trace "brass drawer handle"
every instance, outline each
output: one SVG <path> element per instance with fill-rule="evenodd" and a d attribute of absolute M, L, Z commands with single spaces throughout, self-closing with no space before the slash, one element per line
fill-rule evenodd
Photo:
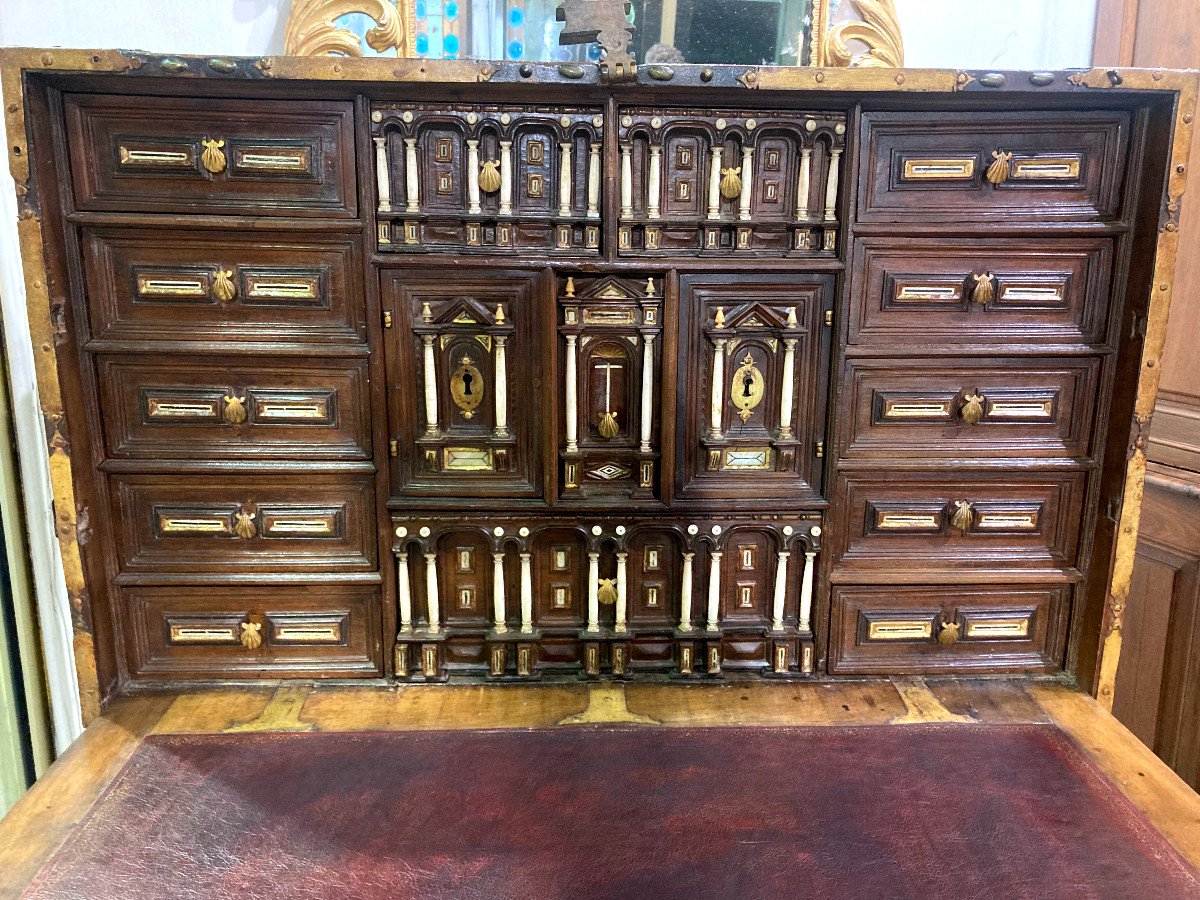
<path fill-rule="evenodd" d="M 206 136 L 201 142 L 204 148 L 201 158 L 202 163 L 206 170 L 213 174 L 218 174 L 226 169 L 227 162 L 225 153 L 222 149 L 226 142 L 222 139 L 210 139 Z"/>
<path fill-rule="evenodd" d="M 220 302 L 224 303 L 233 300 L 236 295 L 237 289 L 232 279 L 233 271 L 218 267 L 215 273 L 215 277 L 211 290 L 211 295 Z"/>
<path fill-rule="evenodd" d="M 995 276 L 989 271 L 971 276 L 974 282 L 971 294 L 972 302 L 982 305 L 986 305 L 994 300 L 996 295 Z"/>
<path fill-rule="evenodd" d="M 250 539 L 256 536 L 257 530 L 254 513 L 250 512 L 243 508 L 243 510 L 235 514 L 236 523 L 235 526 L 235 531 L 238 536 L 243 539 Z"/>
<path fill-rule="evenodd" d="M 1009 178 L 1013 152 L 995 151 L 992 154 L 993 159 L 986 172 L 986 180 L 993 184 L 1001 184 Z"/>
<path fill-rule="evenodd" d="M 969 425 L 977 425 L 983 416 L 985 411 L 986 396 L 976 392 L 963 392 L 963 405 L 960 411 L 961 418 Z"/>
<path fill-rule="evenodd" d="M 960 500 L 954 502 L 954 511 L 952 515 L 951 522 L 952 527 L 964 532 L 972 526 L 974 519 L 974 511 L 970 501 Z"/>
<path fill-rule="evenodd" d="M 938 643 L 944 646 L 949 646 L 954 644 L 958 641 L 960 636 L 961 624 L 955 621 L 943 621 L 937 636 Z"/>
<path fill-rule="evenodd" d="M 249 621 L 240 624 L 240 634 L 239 639 L 242 646 L 247 650 L 255 650 L 261 647 L 263 642 L 262 629 L 262 623 Z"/>
<path fill-rule="evenodd" d="M 225 407 L 223 411 L 223 417 L 226 422 L 230 424 L 236 425 L 244 423 L 247 419 L 247 415 L 245 407 L 245 397 L 238 397 L 231 394 L 223 397 L 225 403 Z"/>

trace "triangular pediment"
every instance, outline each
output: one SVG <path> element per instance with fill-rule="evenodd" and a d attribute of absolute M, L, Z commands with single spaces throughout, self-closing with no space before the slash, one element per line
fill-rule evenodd
<path fill-rule="evenodd" d="M 490 310 L 482 303 L 474 298 L 466 296 L 460 296 L 440 304 L 430 302 L 434 324 L 444 325 L 482 326 L 487 327 L 495 324 L 494 309 Z M 419 318 L 422 310 L 418 310 Z"/>
<path fill-rule="evenodd" d="M 637 284 L 613 277 L 602 277 L 588 283 L 578 292 L 577 296 L 584 299 L 593 299 L 619 301 L 631 301 L 643 296 Z"/>
<path fill-rule="evenodd" d="M 786 312 L 774 309 L 766 304 L 751 302 L 736 307 L 725 313 L 725 325 L 729 328 L 761 328 L 780 329 L 786 327 Z"/>

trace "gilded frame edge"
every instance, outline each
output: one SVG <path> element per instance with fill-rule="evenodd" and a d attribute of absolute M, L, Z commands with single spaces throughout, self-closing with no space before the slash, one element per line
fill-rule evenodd
<path fill-rule="evenodd" d="M 54 341 L 41 219 L 31 199 L 23 72 L 78 73 L 126 73 L 143 67 L 145 55 L 112 50 L 0 48 L 0 64 L 9 162 L 18 200 L 18 232 L 30 328 L 35 352 L 37 387 L 47 434 L 56 531 L 72 613 L 75 657 L 85 726 L 101 713 L 94 639 L 85 625 L 86 588 L 79 548 L 72 462 L 62 430 L 64 406 Z M 1178 219 L 1186 185 L 1200 83 L 1200 70 L 1183 70 L 1096 67 L 1065 73 L 1071 86 L 1103 91 L 1112 88 L 1176 94 L 1166 182 L 1153 265 L 1153 282 L 1127 452 L 1122 505 L 1107 588 L 1097 658 L 1094 696 L 1105 710 L 1112 711 L 1126 607 L 1132 579 L 1146 469 L 1146 439 L 1157 395 L 1178 254 Z M 270 79 L 458 83 L 488 81 L 497 72 L 496 65 L 478 61 L 438 61 L 399 58 L 295 57 L 248 57 L 263 76 Z M 802 67 L 750 67 L 736 80 L 748 89 L 954 93 L 977 80 L 966 70 Z"/>

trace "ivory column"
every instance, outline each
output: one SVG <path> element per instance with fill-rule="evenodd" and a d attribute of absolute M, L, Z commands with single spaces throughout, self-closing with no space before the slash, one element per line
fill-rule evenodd
<path fill-rule="evenodd" d="M 653 349 L 654 335 L 644 335 L 641 395 L 640 445 L 639 451 L 643 453 L 651 452 L 653 386 L 653 376 L 654 360 Z"/>
<path fill-rule="evenodd" d="M 631 144 L 624 144 L 620 146 L 621 158 L 621 216 L 630 218 L 633 214 L 632 165 L 631 157 L 632 149 Z"/>
<path fill-rule="evenodd" d="M 684 552 L 683 557 L 683 565 L 681 577 L 680 631 L 688 631 L 692 630 L 691 618 L 692 614 L 693 571 L 693 561 L 695 554 L 691 552 Z"/>
<path fill-rule="evenodd" d="M 779 440 L 792 440 L 792 427 L 795 351 L 796 339 L 786 337 L 783 341 L 785 349 L 781 387 L 780 423 Z"/>
<path fill-rule="evenodd" d="M 512 216 L 512 141 L 499 141 L 500 150 L 501 178 L 499 201 L 499 216 Z"/>
<path fill-rule="evenodd" d="M 649 162 L 647 198 L 647 216 L 651 219 L 660 219 L 661 173 L 661 146 L 651 144 L 649 148 L 650 157 Z"/>
<path fill-rule="evenodd" d="M 481 213 L 479 178 L 479 140 L 467 140 L 468 159 L 467 163 L 468 171 L 468 214 L 477 215 Z"/>
<path fill-rule="evenodd" d="M 533 593 L 532 584 L 531 554 L 523 551 L 520 555 L 520 570 L 521 574 L 520 593 L 521 617 L 521 632 L 527 634 L 533 632 L 532 621 Z"/>
<path fill-rule="evenodd" d="M 572 142 L 560 142 L 561 156 L 559 178 L 559 216 L 570 217 L 572 213 Z"/>
<path fill-rule="evenodd" d="M 777 565 L 774 588 L 772 619 L 772 631 L 781 631 L 785 628 L 783 622 L 787 580 L 787 572 L 790 556 L 790 552 L 782 551 L 777 554 Z"/>
<path fill-rule="evenodd" d="M 806 147 L 801 149 L 801 154 L 797 186 L 797 195 L 796 218 L 800 220 L 807 220 L 809 216 L 809 199 L 811 179 L 812 149 Z"/>
<path fill-rule="evenodd" d="M 747 221 L 751 219 L 751 203 L 753 172 L 753 148 L 745 145 L 742 150 L 741 191 L 739 201 L 739 220 Z"/>
<path fill-rule="evenodd" d="M 587 218 L 599 218 L 599 204 L 601 180 L 601 143 L 590 143 L 590 150 L 588 176 Z"/>
<path fill-rule="evenodd" d="M 565 421 L 567 452 L 573 453 L 578 452 L 577 438 L 577 379 L 576 374 L 577 358 L 577 336 L 569 333 L 566 337 L 567 345 L 567 354 L 565 372 L 566 417 Z"/>
<path fill-rule="evenodd" d="M 627 632 L 626 624 L 628 595 L 627 574 L 627 552 L 618 552 L 616 556 L 617 562 L 617 598 L 615 612 L 615 631 L 621 633 Z"/>
<path fill-rule="evenodd" d="M 506 336 L 499 335 L 495 337 L 495 417 L 494 438 L 507 438 L 509 434 L 507 427 L 507 386 L 506 363 Z"/>
<path fill-rule="evenodd" d="M 400 631 L 407 633 L 412 631 L 412 609 L 410 579 L 407 553 L 399 553 L 397 557 L 397 577 L 399 604 Z"/>
<path fill-rule="evenodd" d="M 712 632 L 718 631 L 719 603 L 720 599 L 721 563 L 723 555 L 721 551 L 711 551 L 710 556 L 710 566 L 707 605 L 707 631 Z"/>
<path fill-rule="evenodd" d="M 836 216 L 836 206 L 838 190 L 839 170 L 839 161 L 842 150 L 836 147 L 831 149 L 828 178 L 826 188 L 824 217 L 826 221 L 834 220 Z"/>
<path fill-rule="evenodd" d="M 723 381 L 726 338 L 716 338 L 713 360 L 711 401 L 710 406 L 710 437 L 719 440 L 722 436 L 722 415 L 724 407 L 724 390 Z"/>
<path fill-rule="evenodd" d="M 708 219 L 720 219 L 720 188 L 723 147 L 715 144 L 710 150 L 710 172 L 708 196 Z"/>
<path fill-rule="evenodd" d="M 436 553 L 424 553 L 426 568 L 426 581 L 428 628 L 429 632 L 434 633 L 440 631 L 440 603 L 437 570 L 436 563 L 437 557 Z"/>
<path fill-rule="evenodd" d="M 416 138 L 404 138 L 406 166 L 406 184 L 407 202 L 406 211 L 411 212 L 419 212 L 419 179 L 417 163 Z"/>
<path fill-rule="evenodd" d="M 588 617 L 587 632 L 599 632 L 599 627 L 598 619 L 599 613 L 598 591 L 599 585 L 599 552 L 589 552 L 588 597 Z"/>
<path fill-rule="evenodd" d="M 506 619 L 504 573 L 503 563 L 505 554 L 501 552 L 493 552 L 493 600 L 495 633 L 502 634 L 507 632 Z"/>
<path fill-rule="evenodd" d="M 805 556 L 805 569 L 802 584 L 798 615 L 798 627 L 800 631 L 811 631 L 810 621 L 815 563 L 815 551 L 806 551 Z"/>
<path fill-rule="evenodd" d="M 423 369 L 426 433 L 431 436 L 438 434 L 438 410 L 436 376 L 436 368 L 434 352 L 434 345 L 435 335 L 422 335 L 423 345 Z"/>
<path fill-rule="evenodd" d="M 378 212 L 391 212 L 390 183 L 385 137 L 375 137 L 374 141 L 376 150 L 376 169 L 379 200 Z"/>

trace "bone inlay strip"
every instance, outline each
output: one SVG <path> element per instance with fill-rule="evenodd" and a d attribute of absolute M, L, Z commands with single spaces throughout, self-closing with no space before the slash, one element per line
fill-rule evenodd
<path fill-rule="evenodd" d="M 163 533 L 172 534 L 209 534 L 230 533 L 229 519 L 219 516 L 204 517 L 200 516 L 188 517 L 165 516 L 159 516 L 160 529 Z"/>
<path fill-rule="evenodd" d="M 1035 401 L 1016 401 L 992 400 L 989 405 L 988 418 L 1028 418 L 1033 417 L 1050 418 L 1052 414 L 1053 401 L 1048 399 Z"/>
<path fill-rule="evenodd" d="M 136 150 L 121 146 L 118 151 L 121 166 L 135 167 L 139 166 L 158 167 L 164 166 L 185 168 L 192 167 L 194 156 L 192 150 Z"/>
<path fill-rule="evenodd" d="M 201 644 L 223 643 L 237 644 L 239 640 L 236 628 L 232 626 L 214 626 L 208 627 L 200 626 L 171 625 L 169 632 L 169 639 L 172 644 Z"/>
<path fill-rule="evenodd" d="M 148 414 L 150 418 L 218 418 L 218 411 L 215 403 L 202 401 L 194 402 L 182 402 L 162 401 L 151 398 L 148 404 Z"/>
<path fill-rule="evenodd" d="M 1011 619 L 976 619 L 968 620 L 965 629 L 965 637 L 1007 637 L 1016 638 L 1027 637 L 1029 632 L 1029 618 Z"/>
<path fill-rule="evenodd" d="M 938 528 L 940 524 L 940 516 L 933 513 L 900 513 L 882 512 L 877 517 L 877 527 L 883 529 L 901 530 Z"/>
<path fill-rule="evenodd" d="M 256 407 L 257 419 L 326 419 L 328 414 L 326 404 L 322 402 L 302 402 L 290 403 L 274 401 L 257 403 Z"/>
<path fill-rule="evenodd" d="M 1014 285 L 1010 286 L 1003 286 L 1000 291 L 1000 300 L 1003 301 L 1044 303 L 1048 301 L 1061 302 L 1063 297 L 1062 289 L 1058 287 L 1046 287 Z"/>
<path fill-rule="evenodd" d="M 137 291 L 140 296 L 176 296 L 207 297 L 207 284 L 205 279 L 199 277 L 153 278 L 140 275 L 137 279 Z"/>
<path fill-rule="evenodd" d="M 1050 180 L 1076 180 L 1080 173 L 1080 160 L 1076 157 L 1055 157 L 1030 160 L 1013 160 L 1009 179 Z"/>
<path fill-rule="evenodd" d="M 887 401 L 884 406 L 883 417 L 891 419 L 942 417 L 949 417 L 951 410 L 951 400 L 943 401 L 923 401 L 901 402 Z"/>
<path fill-rule="evenodd" d="M 905 159 L 903 167 L 903 178 L 913 180 L 969 180 L 973 178 L 975 170 L 975 159 L 971 157 L 953 159 Z"/>
<path fill-rule="evenodd" d="M 913 621 L 891 621 L 871 622 L 868 627 L 868 640 L 902 640 L 927 639 L 932 636 L 932 620 L 915 620 Z"/>
<path fill-rule="evenodd" d="M 307 535 L 311 534 L 324 535 L 333 533 L 333 522 L 332 517 L 298 518 L 274 518 L 268 519 L 264 527 L 264 533 L 270 535 Z"/>
<path fill-rule="evenodd" d="M 896 300 L 961 300 L 961 288 L 956 286 L 924 286 L 920 285 L 910 286 L 905 285 L 899 288 L 896 295 Z"/>
<path fill-rule="evenodd" d="M 279 279 L 268 277 L 252 276 L 247 278 L 247 296 L 251 298 L 289 298 L 314 299 L 317 295 L 317 278 L 299 279 Z"/>
<path fill-rule="evenodd" d="M 980 512 L 977 517 L 975 525 L 977 529 L 1016 530 L 1036 530 L 1038 518 L 1037 513 L 994 513 Z"/>
<path fill-rule="evenodd" d="M 339 623 L 304 623 L 302 624 L 279 624 L 274 626 L 273 637 L 278 642 L 304 643 L 320 643 L 337 642 L 341 640 L 341 629 Z"/>
<path fill-rule="evenodd" d="M 272 153 L 254 152 L 241 153 L 238 158 L 238 167 L 244 169 L 259 170 L 308 171 L 308 152 L 298 150 L 294 151 Z"/>

